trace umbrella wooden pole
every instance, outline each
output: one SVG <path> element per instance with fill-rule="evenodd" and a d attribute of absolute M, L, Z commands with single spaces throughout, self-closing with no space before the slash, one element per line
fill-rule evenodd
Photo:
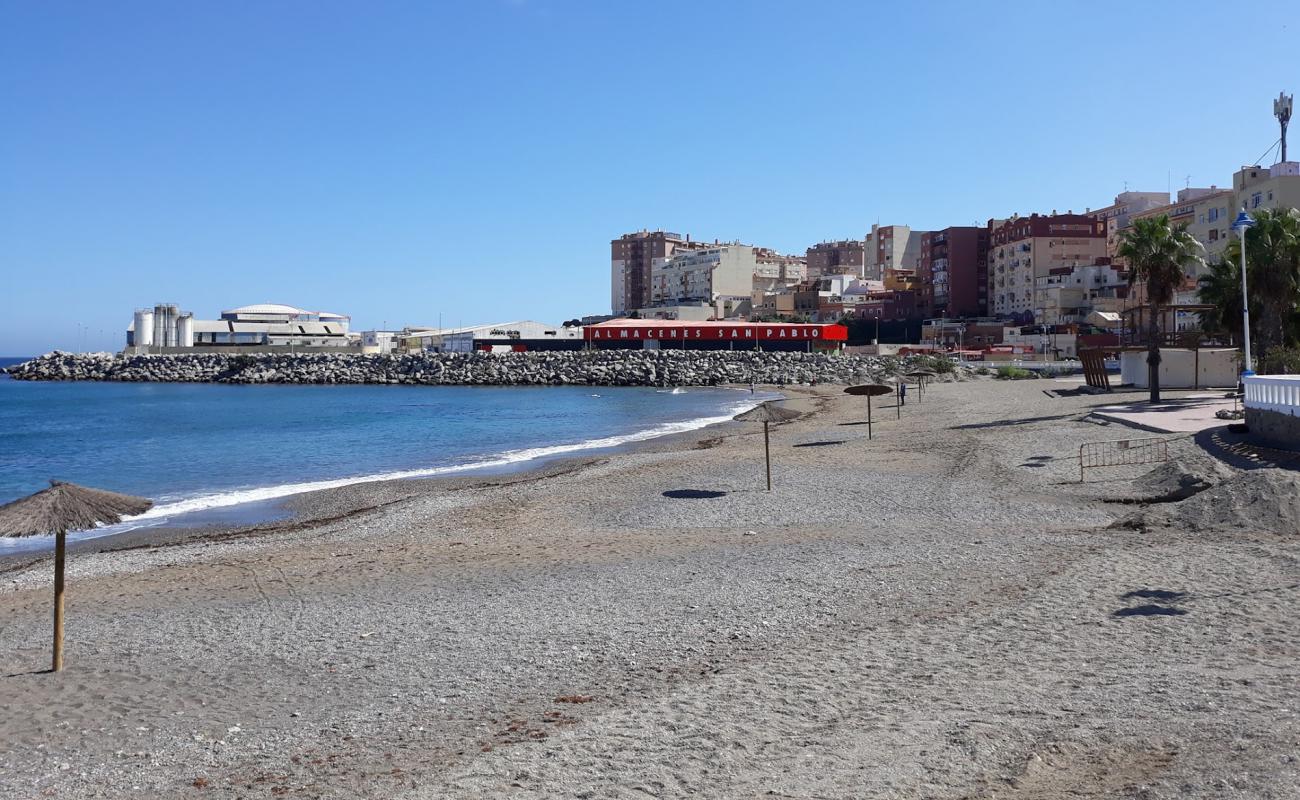
<path fill-rule="evenodd" d="M 872 439 L 872 403 L 871 396 L 868 394 L 868 418 L 867 422 L 868 426 L 868 432 L 869 440 Z"/>
<path fill-rule="evenodd" d="M 904 384 L 900 382 L 896 391 L 896 415 L 897 419 L 901 420 L 901 407 L 903 400 L 903 388 Z"/>
<path fill-rule="evenodd" d="M 769 429 L 769 423 L 764 420 L 764 434 L 765 456 L 766 469 L 767 491 L 771 491 L 772 486 L 771 481 L 770 454 Z"/>
<path fill-rule="evenodd" d="M 54 588 L 55 594 L 52 671 L 57 672 L 63 669 L 64 608 L 64 577 L 66 542 L 66 533 L 58 530 L 56 537 L 55 569 Z"/>

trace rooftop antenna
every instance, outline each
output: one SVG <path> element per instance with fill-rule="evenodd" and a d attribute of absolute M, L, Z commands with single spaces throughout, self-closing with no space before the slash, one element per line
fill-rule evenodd
<path fill-rule="evenodd" d="M 1281 92 L 1278 99 L 1274 101 L 1274 115 L 1279 121 L 1281 129 L 1281 162 L 1287 162 L 1287 144 L 1286 137 L 1288 124 L 1292 114 L 1293 104 L 1293 95 L 1289 96 Z"/>

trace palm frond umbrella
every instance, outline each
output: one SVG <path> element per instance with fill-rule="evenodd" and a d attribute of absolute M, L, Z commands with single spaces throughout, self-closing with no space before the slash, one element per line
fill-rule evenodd
<path fill-rule="evenodd" d="M 872 439 L 872 429 L 873 425 L 871 397 L 876 396 L 882 396 L 895 391 L 894 387 L 881 383 L 867 384 L 852 385 L 845 388 L 844 392 L 851 395 L 864 396 L 868 397 L 868 417 L 867 422 L 869 439 Z"/>
<path fill-rule="evenodd" d="M 756 422 L 762 422 L 764 426 L 764 437 L 767 489 L 771 491 L 770 446 L 769 433 L 769 424 L 782 422 L 794 419 L 800 416 L 799 412 L 784 407 L 772 405 L 771 400 L 760 404 L 754 408 L 737 415 L 732 419 L 737 421 Z"/>
<path fill-rule="evenodd" d="M 64 571 L 67 533 L 119 522 L 123 517 L 142 513 L 152 506 L 151 500 L 51 480 L 50 488 L 0 506 L 0 536 L 9 538 L 56 534 L 54 587 L 55 593 L 52 671 L 61 671 L 63 666 Z"/>

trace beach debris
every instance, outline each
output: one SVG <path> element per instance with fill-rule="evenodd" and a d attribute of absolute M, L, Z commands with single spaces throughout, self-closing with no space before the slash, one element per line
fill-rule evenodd
<path fill-rule="evenodd" d="M 372 631 L 370 632 L 363 633 L 358 637 L 361 639 L 366 639 L 376 635 L 377 631 Z"/>
<path fill-rule="evenodd" d="M 1270 468 L 1242 473 L 1178 502 L 1156 504 L 1116 522 L 1112 527 L 1141 530 L 1165 528 L 1191 532 L 1213 532 L 1278 535 L 1289 539 L 1300 538 L 1300 474 L 1289 470 Z"/>
<path fill-rule="evenodd" d="M 102 524 L 116 524 L 124 517 L 145 513 L 154 504 L 150 500 L 51 479 L 49 488 L 0 506 L 0 537 L 17 538 L 53 534 L 56 538 L 54 573 L 54 626 L 52 672 L 63 670 L 64 586 L 67 532 L 92 529 Z"/>
<path fill-rule="evenodd" d="M 1135 480 L 1133 485 L 1140 495 L 1154 502 L 1166 502 L 1183 500 L 1237 476 L 1236 471 L 1211 455 L 1198 458 L 1180 457 L 1163 463 L 1143 476 Z"/>
<path fill-rule="evenodd" d="M 555 698 L 554 702 L 558 703 L 577 704 L 583 704 L 593 702 L 595 698 L 593 696 L 573 694 L 571 695 L 562 695 Z"/>
<path fill-rule="evenodd" d="M 749 536 L 757 535 L 757 532 L 753 530 L 748 530 L 742 535 Z"/>

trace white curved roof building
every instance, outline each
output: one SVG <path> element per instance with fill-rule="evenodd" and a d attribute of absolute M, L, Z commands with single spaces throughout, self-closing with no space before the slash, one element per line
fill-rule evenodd
<path fill-rule="evenodd" d="M 331 348 L 359 346 L 359 337 L 349 332 L 350 316 L 327 312 L 311 311 L 285 304 L 264 303 L 243 306 L 222 311 L 218 320 L 197 320 L 188 314 L 181 314 L 177 306 L 165 304 L 157 306 L 153 311 L 140 309 L 127 332 L 128 346 L 148 352 L 150 348 L 227 347 L 284 347 Z"/>

